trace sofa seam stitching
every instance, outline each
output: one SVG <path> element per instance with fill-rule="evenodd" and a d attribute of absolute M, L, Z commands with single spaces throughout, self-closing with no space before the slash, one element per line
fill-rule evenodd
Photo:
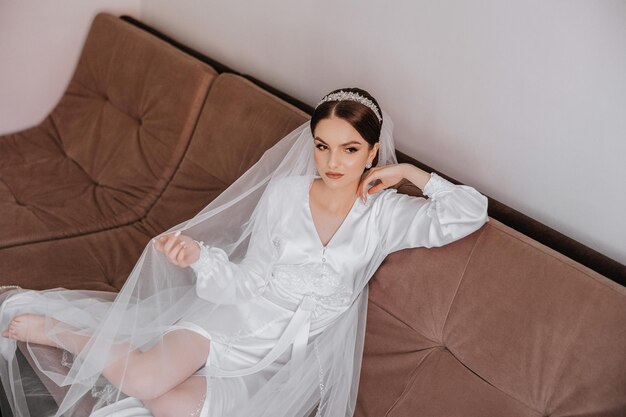
<path fill-rule="evenodd" d="M 464 368 L 486 384 L 494 389 L 499 392 L 531 410 L 542 415 L 546 415 L 545 413 L 528 404 L 520 398 L 516 397 L 513 393 L 508 392 L 503 389 L 492 383 L 472 369 L 468 366 L 455 355 L 454 352 L 448 349 L 448 351 L 453 358 Z"/>
<path fill-rule="evenodd" d="M 440 343 L 435 340 L 433 340 L 425 335 L 403 320 L 385 308 L 379 303 L 372 299 L 368 298 L 368 302 L 373 304 L 375 305 L 387 314 L 395 319 L 414 332 L 418 334 L 428 340 L 432 342 L 437 346 L 442 346 Z"/>
<path fill-rule="evenodd" d="M 567 346 L 567 347 L 563 352 L 565 353 L 561 355 L 561 360 L 554 378 L 551 384 L 547 385 L 551 387 L 550 394 L 546 399 L 546 403 L 544 405 L 543 415 L 549 415 L 545 411 L 554 399 L 554 394 L 556 390 L 557 386 L 555 385 L 561 378 L 561 377 L 565 371 L 566 352 L 571 352 L 571 348 L 576 338 L 571 336 Z M 576 333 L 580 333 L 580 325 L 581 321 L 577 320 L 575 328 L 571 330 L 570 335 L 574 335 Z M 580 317 L 583 317 L 589 310 L 592 304 L 592 303 L 588 301 L 583 311 L 581 312 Z"/>
<path fill-rule="evenodd" d="M 478 243 L 482 238 L 485 232 L 486 228 L 483 228 L 480 234 L 475 241 L 469 254 L 466 261 L 458 283 L 455 289 L 453 297 L 449 304 L 447 312 L 441 328 L 441 339 L 443 342 L 443 337 L 448 320 L 451 309 L 455 301 L 460 287 L 463 281 L 466 274 L 467 268 L 469 264 L 475 250 L 478 245 Z"/>
<path fill-rule="evenodd" d="M 418 371 L 421 369 L 424 363 L 429 356 L 431 356 L 436 349 L 429 349 L 430 351 L 422 358 L 418 364 L 413 370 L 408 381 L 404 387 L 401 394 L 400 394 L 389 408 L 385 414 L 385 417 L 388 417 L 405 397 L 408 395 L 409 389 L 413 384 L 419 373 Z"/>

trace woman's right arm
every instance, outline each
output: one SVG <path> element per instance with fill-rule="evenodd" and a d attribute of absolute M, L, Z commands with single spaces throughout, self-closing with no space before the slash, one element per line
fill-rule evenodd
<path fill-rule="evenodd" d="M 179 239 L 182 248 L 176 251 L 176 241 L 170 245 L 170 251 L 163 251 L 171 262 L 182 267 L 191 267 L 197 277 L 196 286 L 196 291 L 199 297 L 216 303 L 233 304 L 250 299 L 261 293 L 265 287 L 270 273 L 273 246 L 271 244 L 269 210 L 268 205 L 270 201 L 268 188 L 259 201 L 254 220 L 247 252 L 243 260 L 238 263 L 231 262 L 226 252 L 220 248 L 207 245 L 202 241 L 196 241 L 185 235 L 166 235 L 174 239 Z"/>
<path fill-rule="evenodd" d="M 258 246 L 258 242 L 261 238 L 262 230 L 255 230 L 251 238 L 248 252 L 243 260 L 239 264 L 230 261 L 225 251 L 220 248 L 207 246 L 201 241 L 197 242 L 200 248 L 200 255 L 198 260 L 190 265 L 197 277 L 196 290 L 198 296 L 212 302 L 229 304 L 233 304 L 250 299 L 260 294 L 266 285 L 268 275 L 270 271 L 267 270 L 271 254 L 263 255 L 263 248 L 270 247 L 269 242 L 264 245 Z"/>

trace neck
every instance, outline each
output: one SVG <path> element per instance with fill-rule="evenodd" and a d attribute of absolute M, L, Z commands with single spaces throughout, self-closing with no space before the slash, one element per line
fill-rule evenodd
<path fill-rule="evenodd" d="M 321 178 L 315 180 L 319 188 L 319 201 L 323 201 L 323 205 L 332 211 L 341 212 L 345 211 L 353 205 L 356 198 L 356 194 L 358 183 L 358 181 L 351 183 L 339 188 L 331 188 L 327 186 Z"/>

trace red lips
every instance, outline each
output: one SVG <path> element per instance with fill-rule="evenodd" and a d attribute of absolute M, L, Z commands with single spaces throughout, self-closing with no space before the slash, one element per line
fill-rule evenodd
<path fill-rule="evenodd" d="M 342 177 L 343 175 L 344 174 L 329 172 L 328 173 L 327 171 L 326 176 L 333 179 L 337 179 Z"/>

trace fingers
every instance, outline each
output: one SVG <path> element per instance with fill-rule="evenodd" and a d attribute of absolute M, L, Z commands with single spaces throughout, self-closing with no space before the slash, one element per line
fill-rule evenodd
<path fill-rule="evenodd" d="M 184 242 L 180 241 L 175 245 L 167 255 L 171 262 L 176 265 L 180 267 L 179 263 L 178 258 L 181 253 L 184 253 Z"/>
<path fill-rule="evenodd" d="M 177 238 L 180 234 L 178 231 L 177 233 L 169 234 L 153 238 L 154 245 L 157 250 L 167 253 L 171 247 L 175 244 L 178 239 Z"/>
<path fill-rule="evenodd" d="M 357 194 L 365 204 L 367 200 L 368 195 L 374 194 L 391 186 L 400 182 L 404 178 L 403 164 L 392 164 L 373 168 L 363 177 L 363 178 L 359 183 L 357 189 Z M 379 180 L 379 183 L 367 189 L 367 186 L 371 183 Z"/>
<path fill-rule="evenodd" d="M 174 264 L 182 267 L 184 266 L 187 253 L 185 250 L 188 246 L 186 241 L 191 239 L 185 236 L 181 236 L 181 232 L 177 230 L 177 232 L 157 237 L 153 239 L 154 243 L 156 249 L 164 253 L 169 261 Z"/>
<path fill-rule="evenodd" d="M 155 249 L 162 251 L 162 245 L 161 240 L 164 237 L 160 236 L 152 239 Z"/>
<path fill-rule="evenodd" d="M 367 192 L 369 194 L 374 194 L 384 189 L 385 189 L 385 185 L 382 182 L 370 188 Z"/>
<path fill-rule="evenodd" d="M 364 193 L 366 189 L 366 188 L 370 181 L 368 177 L 369 177 L 369 172 L 360 182 L 357 190 L 357 194 L 359 198 L 364 201 Z"/>
<path fill-rule="evenodd" d="M 359 186 L 358 192 L 361 199 L 365 203 L 367 199 L 367 195 L 372 194 L 380 189 L 380 184 L 376 186 L 370 188 L 368 193 L 367 186 L 372 182 L 380 178 L 379 174 L 377 173 L 378 167 L 371 169 L 362 180 Z"/>
<path fill-rule="evenodd" d="M 168 235 L 172 237 L 165 243 L 164 247 L 164 251 L 165 253 L 169 253 L 172 248 L 175 245 L 179 242 L 180 230 L 175 233 L 170 235 Z"/>
<path fill-rule="evenodd" d="M 180 267 L 185 267 L 187 266 L 185 260 L 187 256 L 187 247 L 186 243 L 183 243 L 176 257 L 176 261 Z"/>

